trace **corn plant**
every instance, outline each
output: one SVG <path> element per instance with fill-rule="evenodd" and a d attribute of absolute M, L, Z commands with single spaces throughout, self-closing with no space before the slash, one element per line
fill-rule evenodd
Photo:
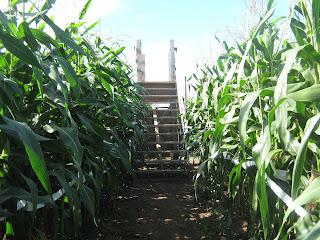
<path fill-rule="evenodd" d="M 319 109 L 320 87 L 319 83 L 320 63 L 320 2 L 316 0 L 299 0 L 287 19 L 274 19 L 274 1 L 269 1 L 266 14 L 262 17 L 260 23 L 250 32 L 250 39 L 234 47 L 230 47 L 224 42 L 225 52 L 211 68 L 207 66 L 201 69 L 201 74 L 194 74 L 193 78 L 195 82 L 192 86 L 195 90 L 195 97 L 189 102 L 185 118 L 192 130 L 188 134 L 188 145 L 193 155 L 200 156 L 202 161 L 195 179 L 196 191 L 201 185 L 211 197 L 220 196 L 233 204 L 233 208 L 241 208 L 250 207 L 250 234 L 258 239 L 292 239 L 294 236 L 299 239 L 315 239 L 319 231 L 319 192 L 320 182 L 319 173 L 320 169 L 319 154 L 319 124 L 320 118 Z M 266 184 L 267 177 L 272 180 L 291 196 L 293 203 L 288 206 Z M 286 40 L 284 30 L 291 30 L 294 40 Z M 306 210 L 306 214 L 297 214 L 293 212 L 302 205 Z M 242 170 L 245 165 L 247 170 Z M 228 195 L 224 194 L 228 189 Z M 233 165 L 232 161 L 238 163 Z"/>
<path fill-rule="evenodd" d="M 44 235 L 51 239 L 61 239 L 65 236 L 79 237 L 82 222 L 90 220 L 96 223 L 101 198 L 105 195 L 109 198 L 118 190 L 125 175 L 134 176 L 131 164 L 131 151 L 142 138 L 142 115 L 146 107 L 141 103 L 135 84 L 131 78 L 131 68 L 120 58 L 124 48 L 115 48 L 103 42 L 102 38 L 90 34 L 90 30 L 97 24 L 87 26 L 83 20 L 91 1 L 87 2 L 79 17 L 79 21 L 71 24 L 64 30 L 59 27 L 47 15 L 54 1 L 48 0 L 44 1 L 42 7 L 32 1 L 25 2 L 10 0 L 10 10 L 0 11 L 0 202 L 1 234 L 12 235 L 18 239 L 45 238 Z"/>

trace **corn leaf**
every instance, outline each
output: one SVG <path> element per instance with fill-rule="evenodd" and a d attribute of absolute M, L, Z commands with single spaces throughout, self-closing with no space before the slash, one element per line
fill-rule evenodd
<path fill-rule="evenodd" d="M 0 125 L 1 130 L 5 128 L 3 127 L 8 127 L 17 133 L 20 140 L 24 145 L 30 161 L 32 168 L 43 186 L 48 193 L 52 192 L 47 168 L 43 153 L 40 144 L 35 135 L 30 128 L 26 125 L 16 121 L 9 119 L 5 117 L 2 117 L 5 122 L 6 122 L 6 126 Z"/>
<path fill-rule="evenodd" d="M 19 58 L 23 61 L 36 67 L 41 68 L 41 67 L 37 59 L 34 55 L 32 51 L 27 47 L 18 39 L 4 32 L 0 29 L 0 40 L 8 51 L 9 51 L 14 55 Z"/>
<path fill-rule="evenodd" d="M 92 0 L 88 0 L 84 6 L 80 13 L 79 20 L 82 20 L 85 16 L 92 2 Z"/>
<path fill-rule="evenodd" d="M 317 114 L 317 115 L 311 118 L 307 121 L 301 141 L 298 153 L 294 162 L 294 164 L 292 176 L 292 182 L 291 195 L 294 199 L 297 198 L 302 175 L 306 158 L 307 147 L 309 139 L 312 133 L 316 130 L 319 125 L 320 121 L 320 114 Z"/>
<path fill-rule="evenodd" d="M 57 37 L 58 38 L 65 44 L 69 47 L 75 51 L 80 53 L 86 56 L 87 55 L 85 51 L 79 46 L 77 45 L 73 39 L 72 39 L 60 28 L 50 19 L 46 16 L 43 16 L 43 20 L 50 26 L 55 33 Z"/>

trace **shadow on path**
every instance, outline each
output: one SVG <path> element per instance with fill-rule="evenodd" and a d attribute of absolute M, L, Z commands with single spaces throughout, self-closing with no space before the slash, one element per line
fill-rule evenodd
<path fill-rule="evenodd" d="M 129 188 L 125 194 L 115 201 L 114 210 L 106 215 L 102 223 L 99 228 L 99 233 L 96 239 L 118 240 L 123 239 L 127 240 L 136 239 L 169 240 L 174 239 L 178 240 L 183 239 L 232 239 L 219 233 L 218 226 L 224 215 L 213 214 L 212 208 L 201 205 L 195 201 L 193 188 L 191 179 L 185 178 L 161 178 L 157 179 L 151 178 L 140 179 L 134 187 Z M 237 240 L 242 238 L 233 238 Z"/>

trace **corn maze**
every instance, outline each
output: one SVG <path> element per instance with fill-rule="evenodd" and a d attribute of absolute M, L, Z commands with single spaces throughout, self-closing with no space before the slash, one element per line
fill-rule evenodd
<path fill-rule="evenodd" d="M 56 0 L 36 1 L 10 0 L 8 9 L 0 9 L 0 239 L 109 239 L 112 234 L 117 239 L 156 239 L 173 237 L 177 239 L 223 239 L 228 236 L 232 239 L 298 239 L 309 240 L 320 239 L 320 112 L 320 0 L 297 0 L 286 18 L 275 16 L 276 1 L 268 0 L 265 14 L 251 31 L 249 39 L 231 46 L 225 41 L 220 41 L 225 50 L 213 66 L 205 65 L 189 78 L 190 93 L 188 100 L 177 89 L 174 54 L 176 50 L 172 40 L 170 44 L 170 82 L 145 83 L 145 76 L 138 71 L 138 83 L 133 80 L 134 68 L 127 63 L 123 54 L 125 49 L 116 42 L 104 41 L 102 37 L 92 34 L 99 21 L 89 25 L 83 21 L 93 0 L 86 1 L 76 21 L 62 29 L 49 14 Z M 194 173 L 193 179 L 142 180 L 143 184 L 135 188 L 142 170 Z M 248 221 L 245 234 L 224 234 L 238 227 L 234 216 Z M 122 219 L 112 219 L 109 209 L 122 213 Z M 169 103 L 165 109 L 155 108 L 150 103 Z M 138 66 L 144 65 L 144 55 L 139 51 Z M 129 227 L 132 232 L 120 231 L 120 227 Z M 98 237 L 91 237 L 89 230 L 96 231 Z M 151 220 L 140 214 L 152 214 Z M 192 167 L 195 158 L 200 163 Z M 189 191 L 192 182 L 195 191 Z"/>

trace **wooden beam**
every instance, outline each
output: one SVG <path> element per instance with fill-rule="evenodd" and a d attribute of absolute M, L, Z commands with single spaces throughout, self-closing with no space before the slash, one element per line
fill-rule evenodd
<path fill-rule="evenodd" d="M 175 48 L 174 44 L 174 40 L 170 40 L 170 45 L 169 62 L 169 81 L 172 82 L 176 82 L 176 74 L 175 57 L 175 53 L 177 49 Z"/>
<path fill-rule="evenodd" d="M 142 54 L 142 42 L 141 40 L 137 40 L 136 45 L 136 55 L 137 73 L 137 81 L 140 82 L 145 82 L 145 54 Z"/>

